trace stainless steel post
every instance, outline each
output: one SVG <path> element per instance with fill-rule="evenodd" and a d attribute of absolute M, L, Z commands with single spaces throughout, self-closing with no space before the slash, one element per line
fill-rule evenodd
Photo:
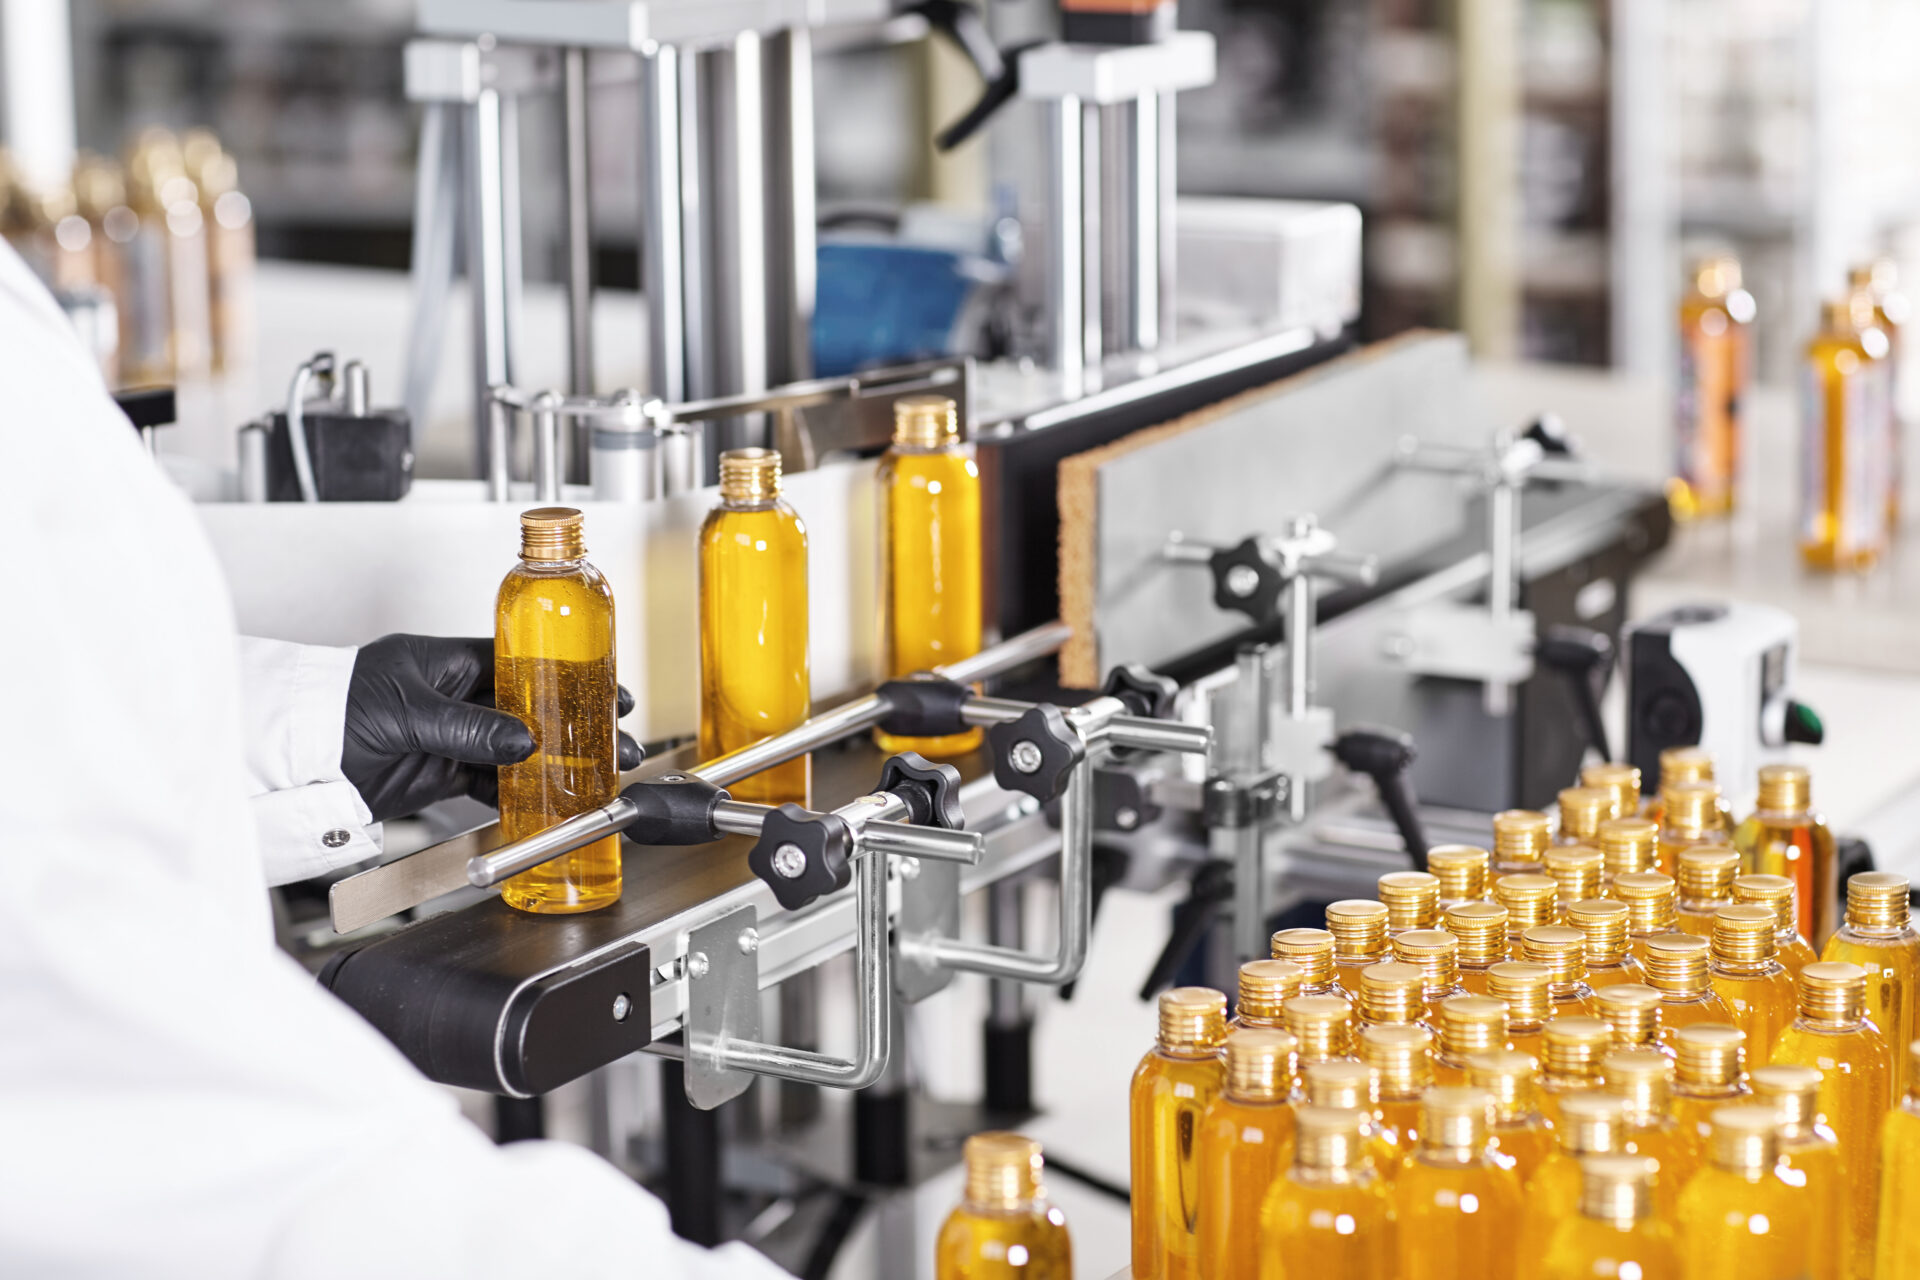
<path fill-rule="evenodd" d="M 1083 324 L 1081 339 L 1083 367 L 1098 369 L 1104 353 L 1101 306 L 1103 270 L 1101 221 L 1099 215 L 1103 186 L 1101 156 L 1101 108 L 1093 103 L 1081 106 L 1082 121 L 1081 236 L 1083 244 L 1081 313 Z"/>
<path fill-rule="evenodd" d="M 642 151 L 640 160 L 643 274 L 647 327 L 649 393 L 671 404 L 689 399 L 686 377 L 686 299 L 684 294 L 680 52 L 672 47 L 657 47 L 642 57 L 640 74 Z"/>
<path fill-rule="evenodd" d="M 1229 831 L 1235 870 L 1235 898 L 1233 932 L 1235 957 L 1240 961 L 1257 958 L 1265 952 L 1265 875 L 1264 842 L 1268 824 L 1257 818 Z M 1246 711 L 1249 742 L 1248 762 L 1255 773 L 1264 767 L 1271 734 L 1271 654 L 1267 646 L 1257 645 L 1242 648 L 1237 656 L 1238 689 Z M 1299 647 L 1293 644 L 1295 632 L 1289 631 L 1290 650 Z M 1304 791 L 1304 784 L 1289 789 Z"/>
<path fill-rule="evenodd" d="M 562 95 L 565 251 L 568 315 L 568 390 L 574 395 L 594 394 L 593 291 L 593 255 L 589 161 L 587 50 L 569 47 L 562 52 Z M 576 484 L 588 483 L 591 427 L 583 421 L 574 425 L 567 479 Z"/>
<path fill-rule="evenodd" d="M 483 469 L 487 482 L 489 501 L 506 502 L 510 495 L 512 446 L 515 409 L 503 398 L 495 393 L 501 388 L 489 387 L 484 390 L 482 403 L 486 427 L 483 441 L 486 459 Z"/>
<path fill-rule="evenodd" d="M 1520 494 L 1518 486 L 1501 478 L 1489 489 L 1489 570 L 1488 607 L 1495 624 L 1504 626 L 1515 605 L 1515 576 Z M 1484 708 L 1489 716 L 1503 717 L 1509 714 L 1512 704 L 1511 687 L 1503 682 L 1488 680 L 1484 686 Z"/>
<path fill-rule="evenodd" d="M 995 881 L 988 889 L 988 942 L 995 947 L 1016 951 L 1024 948 L 1024 920 L 1025 886 L 1023 880 L 1017 879 Z M 988 1025 L 1002 1029 L 1018 1026 L 1026 1020 L 1026 1012 L 1023 985 L 1010 979 L 996 978 L 989 981 Z"/>
<path fill-rule="evenodd" d="M 1294 575 L 1287 584 L 1286 631 L 1288 663 L 1287 712 L 1290 719 L 1299 720 L 1306 718 L 1311 706 L 1312 678 L 1312 643 L 1315 620 L 1314 594 L 1311 574 L 1303 570 Z"/>
<path fill-rule="evenodd" d="M 1078 396 L 1084 389 L 1084 348 L 1086 269 L 1084 232 L 1086 191 L 1083 185 L 1083 110 L 1078 97 L 1064 97 L 1048 103 L 1050 142 L 1049 228 L 1052 259 L 1048 280 L 1047 303 L 1052 326 L 1050 358 L 1068 397 Z"/>
<path fill-rule="evenodd" d="M 1159 120 L 1162 95 L 1147 93 L 1131 104 L 1130 143 L 1132 216 L 1128 224 L 1131 286 L 1123 340 L 1127 350 L 1152 351 L 1159 347 L 1163 292 L 1165 282 L 1161 257 L 1163 200 L 1161 130 Z"/>
<path fill-rule="evenodd" d="M 514 384 L 513 290 L 508 277 L 520 259 L 512 244 L 518 224 L 517 216 L 510 218 L 510 192 L 517 201 L 517 187 L 509 187 L 510 170 L 517 169 L 517 161 L 507 139 L 516 124 L 512 103 L 497 90 L 483 87 L 464 112 L 468 153 L 466 207 L 467 266 L 474 334 L 475 442 L 476 467 L 499 498 L 504 479 L 493 472 L 498 462 L 490 446 L 490 387 Z"/>
<path fill-rule="evenodd" d="M 564 445 L 559 407 L 561 398 L 551 392 L 542 392 L 530 407 L 533 428 L 534 460 L 534 497 L 538 502 L 557 503 L 562 498 L 563 462 Z"/>
<path fill-rule="evenodd" d="M 811 324 L 816 303 L 816 193 L 813 74 L 810 31 L 795 26 L 766 37 L 763 45 L 767 190 L 774 195 L 766 201 L 767 256 L 766 260 L 767 376 L 772 386 L 812 378 Z"/>

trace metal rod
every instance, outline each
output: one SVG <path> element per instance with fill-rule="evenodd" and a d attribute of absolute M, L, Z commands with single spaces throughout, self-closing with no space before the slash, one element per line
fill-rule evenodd
<path fill-rule="evenodd" d="M 557 408 L 558 398 L 549 393 L 543 393 L 534 400 L 531 412 L 534 437 L 534 477 L 535 499 L 540 502 L 557 503 L 562 498 L 563 464 L 563 445 L 560 415 Z"/>
<path fill-rule="evenodd" d="M 507 400 L 493 393 L 496 389 L 490 389 L 486 403 L 486 462 L 485 471 L 489 501 L 506 502 L 510 495 L 512 438 L 515 409 Z"/>
<path fill-rule="evenodd" d="M 511 843 L 488 854 L 474 857 L 467 862 L 467 880 L 476 887 L 488 887 L 523 871 L 621 830 L 632 823 L 638 815 L 637 807 L 623 796 L 595 809 L 576 815 L 533 835 Z"/>
<path fill-rule="evenodd" d="M 1104 352 L 1102 330 L 1102 291 L 1103 283 L 1100 210 L 1102 188 L 1101 141 L 1101 107 L 1090 103 L 1081 107 L 1082 130 L 1081 225 L 1082 249 L 1082 357 L 1084 368 L 1099 369 Z"/>
<path fill-rule="evenodd" d="M 1213 734 L 1211 727 L 1122 715 L 1115 715 L 1108 719 L 1098 735 L 1099 740 L 1109 745 L 1140 750 L 1204 755 L 1211 746 Z"/>
<path fill-rule="evenodd" d="M 887 821 L 870 821 L 860 834 L 860 841 L 869 853 L 920 858 L 957 863 L 970 866 L 977 865 L 984 855 L 985 837 L 981 832 L 943 830 Z"/>
<path fill-rule="evenodd" d="M 1048 277 L 1047 302 L 1052 324 L 1050 357 L 1068 399 L 1078 395 L 1084 386 L 1085 226 L 1084 205 L 1087 195 L 1083 187 L 1083 114 L 1080 99 L 1068 95 L 1048 104 L 1050 139 L 1050 232 L 1052 260 Z"/>
<path fill-rule="evenodd" d="M 1519 491 L 1516 485 L 1497 482 L 1489 492 L 1489 563 L 1488 608 L 1497 628 L 1504 626 L 1514 608 L 1516 548 L 1518 533 Z M 1484 708 L 1489 716 L 1504 717 L 1511 711 L 1511 689 L 1505 682 L 1489 681 L 1484 685 Z"/>
<path fill-rule="evenodd" d="M 641 58 L 641 207 L 644 263 L 642 285 L 645 297 L 649 362 L 648 387 L 651 394 L 672 403 L 686 399 L 686 308 L 683 279 L 680 56 L 676 48 L 659 47 Z"/>
<path fill-rule="evenodd" d="M 588 100 L 588 54 L 584 48 L 569 48 L 562 51 L 562 71 L 565 255 L 566 260 L 568 372 L 569 390 L 576 395 L 592 394 L 594 387 L 593 296 L 593 259 Z M 567 478 L 576 485 L 589 481 L 590 429 L 576 422 Z"/>
<path fill-rule="evenodd" d="M 1289 581 L 1286 612 L 1288 668 L 1287 715 L 1295 721 L 1305 719 L 1310 709 L 1312 681 L 1312 634 L 1315 625 L 1313 587 L 1310 573 L 1301 571 Z"/>
<path fill-rule="evenodd" d="M 509 325 L 506 159 L 503 143 L 503 101 L 499 90 L 483 87 L 465 113 L 468 151 L 465 231 L 474 338 L 475 419 L 477 464 L 485 473 L 496 500 L 504 500 L 504 477 L 495 473 L 500 459 L 493 448 L 489 389 L 512 384 L 514 376 Z"/>
<path fill-rule="evenodd" d="M 1260 955 L 1265 914 L 1264 824 L 1255 821 L 1246 826 L 1221 832 L 1234 863 L 1234 907 L 1232 936 L 1236 960 L 1250 959 Z M 1237 652 L 1238 687 L 1247 718 L 1249 750 L 1245 754 L 1245 764 L 1255 773 L 1266 767 L 1271 737 L 1271 711 L 1272 701 L 1270 651 L 1265 645 L 1248 645 Z M 1299 648 L 1299 634 L 1289 616 L 1289 653 Z M 1304 574 L 1294 580 L 1296 584 L 1304 580 Z"/>
<path fill-rule="evenodd" d="M 1130 104 L 1131 180 L 1132 216 L 1128 221 L 1131 288 L 1126 299 L 1124 344 L 1129 350 L 1152 351 L 1160 345 L 1162 270 L 1161 260 L 1161 131 L 1159 122 L 1160 94 L 1149 92 Z"/>

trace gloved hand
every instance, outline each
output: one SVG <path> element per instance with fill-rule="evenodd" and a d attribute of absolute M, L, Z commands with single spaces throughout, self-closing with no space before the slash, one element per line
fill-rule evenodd
<path fill-rule="evenodd" d="M 341 761 L 342 770 L 379 822 L 410 814 L 440 800 L 465 794 L 492 806 L 498 802 L 497 767 L 517 763 L 532 755 L 535 743 L 529 728 L 515 716 L 494 709 L 494 652 L 492 639 L 390 635 L 359 648 L 349 683 Z M 618 761 L 622 770 L 638 767 L 644 753 L 630 735 L 618 734 Z M 635 702 L 624 686 L 618 690 L 618 714 L 626 715 Z"/>

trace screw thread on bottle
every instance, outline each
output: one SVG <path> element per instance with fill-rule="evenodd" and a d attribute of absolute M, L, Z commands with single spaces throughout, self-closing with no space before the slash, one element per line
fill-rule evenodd
<path fill-rule="evenodd" d="M 1522 934 L 1522 950 L 1527 961 L 1548 967 L 1552 973 L 1550 992 L 1556 997 L 1572 995 L 1587 976 L 1586 937 L 1580 930 L 1566 926 L 1542 925 L 1528 930 Z"/>
<path fill-rule="evenodd" d="M 1542 1038 L 1546 1073 L 1552 1077 L 1569 1080 L 1598 1080 L 1600 1058 L 1612 1044 L 1612 1028 L 1600 1019 L 1584 1017 L 1554 1018 L 1546 1023 Z"/>
<path fill-rule="evenodd" d="M 1761 874 L 1737 875 L 1733 882 L 1731 894 L 1733 904 L 1762 906 L 1774 911 L 1777 937 L 1785 940 L 1797 932 L 1797 891 L 1793 881 L 1784 876 Z"/>
<path fill-rule="evenodd" d="M 1426 1028 L 1416 1025 L 1370 1026 L 1361 1033 L 1359 1046 L 1361 1059 L 1378 1073 L 1380 1093 L 1384 1097 L 1406 1098 L 1419 1096 L 1433 1081 L 1431 1053 L 1432 1035 Z"/>
<path fill-rule="evenodd" d="M 719 462 L 720 494 L 723 501 L 732 504 L 756 504 L 771 501 L 780 495 L 782 474 L 780 454 L 776 451 L 762 448 L 744 448 L 722 452 Z"/>
<path fill-rule="evenodd" d="M 546 507 L 524 511 L 520 517 L 521 541 L 519 554 L 522 560 L 534 563 L 567 562 L 582 559 L 587 554 L 584 539 L 584 517 L 579 510 L 559 507 Z"/>
<path fill-rule="evenodd" d="M 1346 1000 L 1333 996 L 1299 996 L 1286 1001 L 1283 1007 L 1286 1028 L 1297 1038 L 1299 1059 L 1303 1065 L 1349 1055 L 1351 1047 L 1351 1009 Z"/>
<path fill-rule="evenodd" d="M 1538 1064 L 1531 1055 L 1511 1050 L 1497 1048 L 1471 1054 L 1465 1058 L 1468 1081 L 1474 1087 L 1486 1090 L 1492 1097 L 1496 1123 L 1505 1123 L 1521 1119 L 1536 1110 Z"/>
<path fill-rule="evenodd" d="M 936 395 L 914 395 L 900 398 L 894 402 L 894 444 L 917 448 L 940 448 L 958 442 L 960 438 L 957 403 L 952 398 Z"/>

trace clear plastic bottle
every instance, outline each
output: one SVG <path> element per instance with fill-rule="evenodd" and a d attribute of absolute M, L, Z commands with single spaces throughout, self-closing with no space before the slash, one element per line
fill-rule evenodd
<path fill-rule="evenodd" d="M 1618 816 L 1616 792 L 1610 787 L 1583 786 L 1562 789 L 1558 794 L 1559 828 L 1555 843 L 1559 845 L 1596 846 L 1600 824 Z"/>
<path fill-rule="evenodd" d="M 1545 1061 L 1543 1038 L 1544 1025 L 1554 1010 L 1550 993 L 1553 971 L 1547 966 L 1520 961 L 1508 961 L 1492 966 L 1488 971 L 1488 995 L 1507 1004 L 1507 1046 Z"/>
<path fill-rule="evenodd" d="M 1374 900 L 1347 899 L 1330 903 L 1326 911 L 1326 929 L 1334 939 L 1334 956 L 1335 980 L 1344 990 L 1357 991 L 1358 975 L 1368 966 L 1391 959 L 1388 937 L 1389 912 L 1385 904 Z"/>
<path fill-rule="evenodd" d="M 1574 902 L 1596 898 L 1600 895 L 1604 860 L 1598 848 L 1585 844 L 1561 844 L 1550 850 L 1543 860 L 1546 872 L 1555 882 L 1557 911 L 1556 921 L 1564 923 L 1567 910 Z"/>
<path fill-rule="evenodd" d="M 1299 994 L 1305 975 L 1299 966 L 1284 960 L 1262 959 L 1240 965 L 1234 1015 L 1228 1028 L 1253 1027 L 1284 1030 L 1283 1002 Z"/>
<path fill-rule="evenodd" d="M 1392 942 L 1395 959 L 1400 963 L 1413 965 L 1421 971 L 1425 1010 L 1422 1016 L 1429 1016 L 1444 1000 L 1469 993 L 1460 983 L 1457 959 L 1460 940 L 1441 928 L 1406 931 L 1394 936 Z"/>
<path fill-rule="evenodd" d="M 1380 876 L 1377 882 L 1377 896 L 1389 910 L 1389 937 L 1410 930 L 1435 928 L 1439 918 L 1440 883 L 1436 876 L 1423 872 L 1393 872 Z"/>
<path fill-rule="evenodd" d="M 1458 940 L 1456 956 L 1460 984 L 1469 995 L 1487 995 L 1488 970 L 1507 958 L 1509 913 L 1505 907 L 1490 901 L 1462 902 L 1448 908 L 1443 917 L 1443 927 Z"/>
<path fill-rule="evenodd" d="M 1358 1050 L 1362 1061 L 1378 1074 L 1378 1114 L 1383 1128 L 1391 1134 L 1397 1147 L 1405 1151 L 1417 1148 L 1423 1094 L 1433 1084 L 1432 1035 L 1425 1027 L 1414 1025 L 1379 1025 L 1367 1027 L 1359 1036 Z"/>
<path fill-rule="evenodd" d="M 1225 996 L 1209 988 L 1187 987 L 1163 992 L 1159 999 L 1157 1041 L 1134 1072 L 1130 1090 L 1130 1119 L 1133 1274 L 1146 1280 L 1204 1280 L 1198 1261 L 1197 1218 L 1200 1190 L 1195 1140 L 1203 1115 L 1224 1084 Z"/>
<path fill-rule="evenodd" d="M 1569 903 L 1566 914 L 1568 926 L 1580 930 L 1585 939 L 1586 981 L 1595 992 L 1607 986 L 1640 983 L 1642 975 L 1640 964 L 1630 954 L 1628 944 L 1629 909 L 1624 902 L 1605 898 L 1590 898 Z"/>
<path fill-rule="evenodd" d="M 1680 521 L 1729 515 L 1737 506 L 1744 419 L 1745 384 L 1750 363 L 1748 327 L 1756 311 L 1751 295 L 1742 288 L 1739 260 L 1724 254 L 1703 258 L 1690 273 L 1689 287 L 1679 307 L 1680 361 L 1677 391 L 1675 474 L 1668 487 L 1670 507 Z"/>
<path fill-rule="evenodd" d="M 1425 1015 L 1422 972 L 1413 965 L 1389 961 L 1370 966 L 1359 975 L 1356 1009 L 1358 1031 L 1374 1026 L 1418 1026 Z"/>
<path fill-rule="evenodd" d="M 1247 1028 L 1230 1032 L 1225 1046 L 1226 1072 L 1224 1087 L 1204 1111 L 1195 1144 L 1200 1179 L 1197 1224 L 1199 1274 L 1211 1280 L 1258 1280 L 1260 1216 L 1267 1190 L 1284 1169 L 1283 1157 L 1295 1147 L 1293 1093 L 1297 1041 L 1286 1031 Z"/>
<path fill-rule="evenodd" d="M 1805 348 L 1806 380 L 1803 398 L 1800 544 L 1803 560 L 1812 568 L 1831 571 L 1861 570 L 1876 564 L 1887 548 L 1891 480 L 1887 424 L 1890 417 L 1889 338 L 1875 324 L 1871 297 L 1854 295 L 1823 303 L 1820 328 Z"/>
<path fill-rule="evenodd" d="M 528 760 L 499 769 L 499 809 L 505 839 L 519 840 L 612 800 L 618 788 L 614 602 L 606 579 L 587 561 L 581 512 L 565 508 L 539 508 L 521 514 L 521 560 L 503 579 L 496 601 L 495 705 L 527 722 L 537 747 Z M 609 836 L 508 879 L 501 893 L 508 905 L 537 914 L 590 911 L 617 901 L 622 889 L 619 836 Z"/>
<path fill-rule="evenodd" d="M 1490 1132 L 1496 1161 L 1513 1170 L 1525 1187 L 1554 1148 L 1554 1131 L 1538 1107 L 1537 1089 L 1538 1063 L 1531 1055 L 1497 1049 L 1473 1054 L 1467 1060 L 1467 1084 L 1490 1093 L 1495 1104 Z"/>
<path fill-rule="evenodd" d="M 1701 1155 L 1699 1136 L 1682 1125 L 1673 1112 L 1672 1097 L 1673 1062 L 1664 1053 L 1645 1048 L 1613 1049 L 1602 1059 L 1601 1070 L 1605 1091 L 1624 1100 L 1624 1151 L 1658 1161 L 1654 1197 L 1662 1215 L 1672 1221 L 1680 1189 L 1699 1166 Z"/>
<path fill-rule="evenodd" d="M 1542 1075 L 1540 1081 L 1541 1107 L 1548 1120 L 1557 1124 L 1562 1101 L 1570 1096 L 1603 1088 L 1598 1064 L 1611 1047 L 1612 1031 L 1608 1024 L 1597 1018 L 1578 1016 L 1555 1017 L 1547 1023 L 1542 1036 L 1544 1050 Z"/>
<path fill-rule="evenodd" d="M 1427 859 L 1428 871 L 1440 881 L 1439 905 L 1442 912 L 1452 905 L 1485 899 L 1488 891 L 1491 856 L 1489 851 L 1475 846 L 1456 844 L 1434 846 L 1429 850 Z"/>
<path fill-rule="evenodd" d="M 1732 1013 L 1711 986 L 1710 943 L 1692 934 L 1672 933 L 1649 937 L 1643 944 L 1642 958 L 1647 984 L 1661 992 L 1663 1037 L 1670 1048 L 1673 1035 L 1682 1028 L 1703 1023 L 1733 1023 Z"/>
<path fill-rule="evenodd" d="M 701 757 L 710 759 L 797 726 L 810 716 L 809 626 L 806 528 L 795 511 L 781 498 L 780 454 L 767 449 L 740 449 L 723 452 L 720 461 L 720 502 L 707 517 L 700 532 L 701 711 L 699 737 Z M 729 785 L 735 800 L 774 805 L 790 802 L 806 806 L 810 801 L 811 756 L 802 756 Z"/>
<path fill-rule="evenodd" d="M 1678 923 L 1680 931 L 1712 939 L 1717 911 L 1731 903 L 1732 883 L 1740 871 L 1739 855 L 1730 844 L 1695 844 L 1676 852 L 1676 880 L 1679 892 Z"/>
<path fill-rule="evenodd" d="M 1525 1184 L 1527 1206 L 1519 1225 L 1519 1254 L 1522 1259 L 1540 1259 L 1559 1224 L 1578 1211 L 1583 1180 L 1581 1170 L 1582 1161 L 1593 1156 L 1624 1153 L 1626 1120 L 1624 1099 L 1597 1090 L 1567 1095 L 1558 1119 L 1552 1125 L 1554 1144 Z"/>
<path fill-rule="evenodd" d="M 1486 1091 L 1467 1087 L 1438 1087 L 1428 1091 L 1423 1101 L 1419 1144 L 1394 1186 L 1398 1223 L 1398 1280 L 1514 1280 L 1518 1266 L 1517 1241 L 1510 1227 L 1524 1211 L 1522 1187 L 1516 1174 L 1493 1159 L 1489 1143 L 1492 1098 Z"/>
<path fill-rule="evenodd" d="M 1676 882 L 1671 877 L 1656 871 L 1643 872 L 1624 872 L 1614 878 L 1612 890 L 1615 899 L 1625 903 L 1628 909 L 1628 948 L 1630 954 L 1644 965 L 1645 942 L 1650 938 L 1673 932 L 1677 926 L 1678 895 Z"/>
<path fill-rule="evenodd" d="M 1540 873 L 1517 873 L 1499 877 L 1494 884 L 1494 900 L 1508 911 L 1507 935 L 1509 942 L 1509 959 L 1517 961 L 1524 960 L 1523 934 L 1527 929 L 1554 923 L 1557 915 L 1557 884 L 1543 869 Z"/>
<path fill-rule="evenodd" d="M 1847 1205 L 1848 1171 L 1836 1135 L 1819 1110 L 1818 1095 L 1823 1077 L 1820 1069 L 1798 1064 L 1777 1063 L 1752 1070 L 1749 1078 L 1756 1102 L 1777 1107 L 1777 1136 L 1783 1177 L 1805 1185 L 1813 1202 L 1812 1242 L 1814 1269 L 1810 1280 L 1871 1280 L 1873 1242 L 1867 1241 L 1856 1257 Z"/>
<path fill-rule="evenodd" d="M 1793 1020 L 1798 1003 L 1793 979 L 1774 955 L 1776 918 L 1772 909 L 1755 905 L 1727 905 L 1717 912 L 1711 944 L 1711 980 L 1715 991 L 1728 1008 L 1732 1023 L 1747 1034 L 1754 1065 L 1764 1065 L 1781 1030 Z"/>
<path fill-rule="evenodd" d="M 1548 967 L 1553 975 L 1548 989 L 1555 1017 L 1590 1013 L 1592 991 L 1586 981 L 1586 937 L 1579 929 L 1560 925 L 1544 925 L 1527 930 L 1522 936 L 1523 952 L 1527 961 Z"/>
<path fill-rule="evenodd" d="M 1903 1054 L 1910 1083 L 1900 1104 L 1888 1112 L 1880 1137 L 1881 1180 L 1879 1187 L 1879 1204 L 1900 1209 L 1880 1214 L 1876 1256 L 1878 1280 L 1920 1280 L 1920 1232 L 1916 1232 L 1908 1208 L 1920 1203 L 1920 1041 L 1914 1041 Z"/>
<path fill-rule="evenodd" d="M 1673 1091 L 1675 1117 L 1704 1144 L 1709 1134 L 1711 1116 L 1718 1109 L 1741 1102 L 1748 1094 L 1744 1071 L 1749 1040 L 1745 1033 L 1732 1025 L 1704 1023 L 1678 1029 L 1672 1038 L 1676 1069 Z"/>
<path fill-rule="evenodd" d="M 1436 1083 L 1449 1084 L 1469 1084 L 1469 1062 L 1478 1054 L 1507 1052 L 1507 1003 L 1490 996 L 1463 995 L 1443 1001 L 1437 1012 L 1437 1041 L 1434 1057 Z"/>
<path fill-rule="evenodd" d="M 1298 965 L 1304 971 L 1300 995 L 1337 995 L 1343 998 L 1351 996 L 1338 984 L 1334 963 L 1334 937 L 1329 931 L 1309 928 L 1294 928 L 1275 932 L 1270 939 L 1270 958 L 1286 960 Z"/>
<path fill-rule="evenodd" d="M 881 576 L 882 667 L 889 677 L 901 678 L 976 654 L 981 646 L 983 622 L 981 482 L 972 449 L 962 438 L 955 401 L 940 395 L 907 396 L 896 401 L 893 441 L 877 470 L 882 556 Z M 983 730 L 975 727 L 940 738 L 906 738 L 876 732 L 876 742 L 888 753 L 912 750 L 935 759 L 968 753 L 979 745 Z"/>
<path fill-rule="evenodd" d="M 1288 1280 L 1304 1275 L 1320 1280 L 1391 1280 L 1394 1256 L 1394 1222 L 1388 1185 L 1370 1165 L 1363 1112 L 1310 1106 L 1297 1115 L 1297 1137 L 1291 1165 L 1269 1190 L 1262 1209 L 1260 1234 L 1261 1280 Z"/>
<path fill-rule="evenodd" d="M 1643 802 L 1643 815 L 1661 825 L 1664 843 L 1667 829 L 1665 819 L 1665 788 L 1687 784 L 1715 782 L 1714 764 L 1711 754 L 1697 746 L 1688 745 L 1665 748 L 1660 752 L 1659 790 Z M 1730 810 L 1715 788 L 1716 817 L 1714 825 L 1730 836 L 1735 824 Z M 1670 876 L 1674 873 L 1671 852 L 1663 847 L 1661 871 Z"/>
<path fill-rule="evenodd" d="M 1812 1272 L 1812 1200 L 1805 1187 L 1795 1187 L 1781 1177 L 1777 1162 L 1776 1111 L 1770 1106 L 1719 1107 L 1711 1114 L 1707 1161 L 1681 1192 L 1678 1214 L 1684 1268 L 1693 1277 L 1737 1277 L 1741 1280 L 1801 1280 Z"/>
<path fill-rule="evenodd" d="M 1551 823 L 1546 813 L 1530 810 L 1509 810 L 1495 814 L 1492 821 L 1494 847 L 1492 869 L 1493 878 L 1514 874 L 1538 874 L 1542 872 L 1542 857 L 1551 843 Z"/>
<path fill-rule="evenodd" d="M 1798 929 L 1797 893 L 1793 880 L 1783 875 L 1753 873 L 1738 876 L 1734 879 L 1732 894 L 1734 905 L 1764 905 L 1774 911 L 1778 926 L 1775 934 L 1776 956 L 1796 979 L 1805 965 L 1819 959 L 1818 954 Z"/>
<path fill-rule="evenodd" d="M 965 1188 L 961 1204 L 952 1211 L 941 1228 L 936 1247 L 936 1280 L 1073 1280 L 1071 1242 L 1064 1214 L 1047 1200 L 1042 1182 L 1043 1160 L 1039 1143 L 1016 1133 L 990 1132 L 972 1135 L 964 1146 Z"/>
<path fill-rule="evenodd" d="M 1786 877 L 1797 890 L 1799 912 L 1795 927 L 1816 946 L 1823 945 L 1840 923 L 1836 841 L 1824 820 L 1810 808 L 1810 772 L 1799 764 L 1770 764 L 1759 768 L 1758 809 L 1737 827 L 1733 839 L 1746 871 Z"/>
<path fill-rule="evenodd" d="M 1565 1219 L 1551 1236 L 1539 1269 L 1540 1280 L 1681 1280 L 1677 1242 L 1667 1222 L 1655 1215 L 1652 1188 L 1656 1165 L 1644 1156 L 1591 1156 L 1581 1163 L 1582 1184 L 1578 1214 Z"/>
<path fill-rule="evenodd" d="M 1824 944 L 1822 959 L 1857 964 L 1868 971 L 1866 1006 L 1869 1015 L 1896 1048 L 1920 1037 L 1920 935 L 1910 924 L 1908 877 L 1894 872 L 1867 872 L 1851 876 L 1847 888 L 1847 914 L 1843 926 Z M 1916 1081 L 1898 1076 L 1906 1061 L 1904 1054 L 1896 1060 L 1895 1097 L 1904 1093 Z"/>

